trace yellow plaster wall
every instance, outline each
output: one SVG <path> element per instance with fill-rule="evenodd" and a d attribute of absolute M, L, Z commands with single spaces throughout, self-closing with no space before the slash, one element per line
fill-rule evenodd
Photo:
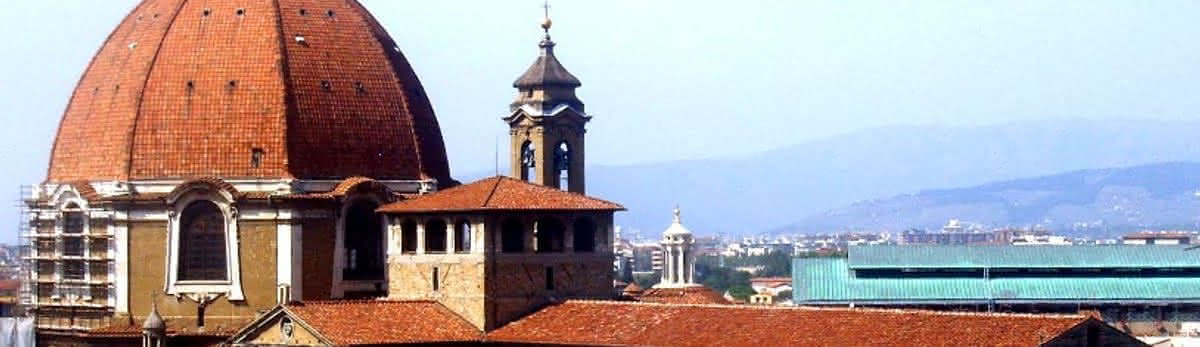
<path fill-rule="evenodd" d="M 253 318 L 258 312 L 272 308 L 275 304 L 276 264 L 276 225 L 271 221 L 240 221 L 238 225 L 241 280 L 245 301 L 231 302 L 224 298 L 219 299 L 206 308 L 206 318 L 245 317 Z M 166 318 L 177 317 L 195 317 L 197 312 L 196 304 L 187 300 L 179 300 L 165 295 L 167 236 L 167 224 L 163 222 L 135 222 L 130 224 L 129 235 L 130 313 L 136 317 L 145 317 L 150 311 L 152 294 L 158 293 L 159 312 Z"/>

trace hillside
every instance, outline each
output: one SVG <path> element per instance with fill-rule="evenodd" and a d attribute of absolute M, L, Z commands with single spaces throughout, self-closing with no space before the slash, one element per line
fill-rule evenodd
<path fill-rule="evenodd" d="M 790 230 L 864 229 L 885 229 L 898 230 L 911 227 L 937 228 L 951 218 L 997 226 L 1023 226 L 1037 224 L 1060 227 L 1080 223 L 1109 226 L 1168 225 L 1194 225 L 1200 216 L 1200 201 L 1194 194 L 1200 186 L 1200 163 L 1167 163 L 1126 168 L 1086 170 L 1028 179 L 1015 180 L 958 189 L 935 190 L 858 203 L 809 217 L 792 226 Z"/>
<path fill-rule="evenodd" d="M 752 234 L 811 220 L 814 230 L 833 226 L 837 218 L 805 218 L 860 201 L 928 190 L 970 186 L 1087 169 L 1125 167 L 1167 162 L 1200 161 L 1200 147 L 1195 144 L 1195 134 L 1200 133 L 1200 122 L 1112 120 L 1026 122 L 975 128 L 912 126 L 873 129 L 805 143 L 747 157 L 621 166 L 597 166 L 589 168 L 589 193 L 623 203 L 630 211 L 618 215 L 618 224 L 655 233 L 670 224 L 670 211 L 677 202 L 683 207 L 688 226 L 698 233 Z M 1033 205 L 1019 217 L 1037 214 Z M 1055 212 L 1054 216 L 1070 216 L 1066 210 Z"/>

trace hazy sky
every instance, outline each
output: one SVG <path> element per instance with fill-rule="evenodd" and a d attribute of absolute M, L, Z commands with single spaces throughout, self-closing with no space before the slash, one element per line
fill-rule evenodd
<path fill-rule="evenodd" d="M 864 128 L 898 124 L 933 124 L 969 126 L 1045 118 L 1149 118 L 1174 119 L 1194 117 L 1200 108 L 1200 1 L 842 1 L 767 1 L 566 0 L 553 2 L 554 34 L 561 62 L 585 83 L 579 93 L 595 117 L 589 129 L 589 164 L 616 164 L 745 154 Z M 535 58 L 541 12 L 539 0 L 416 1 L 366 0 L 362 1 L 387 28 L 417 70 L 433 102 L 445 136 L 453 171 L 461 173 L 492 169 L 496 139 L 507 135 L 500 119 L 515 93 L 510 84 Z M 16 186 L 43 180 L 54 131 L 79 75 L 106 36 L 135 4 L 135 0 L 55 0 L 51 1 L 9 1 L 0 13 L 0 155 L 7 167 L 0 172 L 0 197 L 16 199 Z M 7 228 L 10 213 L 0 214 L 0 221 Z"/>

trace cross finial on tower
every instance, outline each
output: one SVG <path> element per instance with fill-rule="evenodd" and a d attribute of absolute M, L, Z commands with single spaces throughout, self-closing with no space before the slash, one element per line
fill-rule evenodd
<path fill-rule="evenodd" d="M 544 18 L 541 26 L 546 34 L 547 38 L 549 37 L 549 31 L 552 26 L 553 22 L 550 18 L 549 12 L 551 7 L 549 3 L 549 0 L 545 0 L 543 5 L 544 13 Z"/>
<path fill-rule="evenodd" d="M 674 223 L 679 224 L 681 223 L 681 211 L 678 204 L 677 203 L 673 211 L 674 217 Z"/>

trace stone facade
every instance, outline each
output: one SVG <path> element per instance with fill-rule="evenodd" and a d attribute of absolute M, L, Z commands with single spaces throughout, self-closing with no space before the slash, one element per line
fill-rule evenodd
<path fill-rule="evenodd" d="M 572 298 L 611 298 L 613 277 L 611 266 L 612 211 L 582 213 L 547 213 L 527 212 L 458 214 L 400 215 L 389 216 L 389 298 L 399 300 L 435 300 L 458 314 L 481 330 L 490 330 L 517 319 L 553 301 Z M 573 225 L 576 220 L 585 218 L 593 223 L 595 230 L 592 251 L 578 253 L 574 248 L 574 232 L 568 228 L 563 234 L 562 250 L 538 252 L 538 233 L 534 225 L 549 218 L 558 219 L 561 225 Z M 471 226 L 471 249 L 466 251 L 429 251 L 424 247 L 429 223 L 434 220 L 465 221 Z M 504 252 L 501 226 L 510 221 L 520 221 L 525 248 L 519 252 Z M 416 232 L 407 234 L 420 240 L 415 250 L 404 250 L 405 223 L 418 225 Z M 454 245 L 459 232 L 450 232 L 446 244 Z"/>
<path fill-rule="evenodd" d="M 503 119 L 510 126 L 510 161 L 512 170 L 511 177 L 550 187 L 558 188 L 581 194 L 586 193 L 585 160 L 585 142 L 586 124 L 592 118 L 585 113 L 585 105 L 577 96 L 575 91 L 582 85 L 579 80 L 564 68 L 554 54 L 555 43 L 551 39 L 549 33 L 551 22 L 547 19 L 542 25 L 547 34 L 539 44 L 540 54 L 531 67 L 512 84 L 519 92 L 510 107 L 510 114 Z M 562 180 L 564 173 L 567 177 L 564 188 Z"/>
<path fill-rule="evenodd" d="M 260 181 L 232 184 L 216 179 L 170 182 L 135 182 L 123 189 L 90 191 L 98 183 L 46 184 L 29 200 L 31 229 L 25 236 L 36 251 L 26 259 L 31 265 L 30 277 L 37 279 L 26 305 L 36 314 L 39 338 L 46 345 L 103 345 L 128 333 L 127 327 L 147 317 L 154 303 L 174 332 L 181 334 L 228 331 L 285 301 L 338 299 L 350 291 L 337 278 L 346 265 L 337 258 L 344 232 L 358 232 L 351 239 L 371 230 L 345 230 L 352 216 L 340 211 L 366 196 L 388 200 L 393 191 L 417 193 L 435 186 L 434 181 L 377 182 L 363 177 L 344 182 Z M 224 244 L 227 281 L 173 281 L 173 274 L 180 273 L 180 245 L 181 211 L 195 201 L 215 201 L 224 212 Z M 76 235 L 75 219 L 66 213 L 80 209 L 86 226 Z M 171 345 L 182 344 L 186 337 L 172 336 Z M 385 232 L 381 222 L 376 231 L 382 244 Z M 379 267 L 384 269 L 386 258 L 379 256 Z M 370 219 L 380 218 L 371 211 Z"/>

